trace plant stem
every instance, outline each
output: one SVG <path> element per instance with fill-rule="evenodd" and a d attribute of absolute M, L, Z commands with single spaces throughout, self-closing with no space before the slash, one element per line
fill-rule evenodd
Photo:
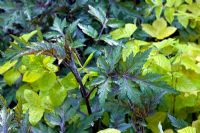
<path fill-rule="evenodd" d="M 74 58 L 72 52 L 71 54 L 70 52 L 71 60 L 68 65 L 69 68 L 75 77 L 77 81 L 80 86 L 80 91 L 82 96 L 85 100 L 86 105 L 87 109 L 89 115 L 92 114 L 91 106 L 90 105 L 89 98 L 86 96 L 89 94 L 87 94 L 85 86 L 83 85 L 81 77 L 78 71 L 75 63 Z"/>
<path fill-rule="evenodd" d="M 61 131 L 59 132 L 64 133 L 65 131 L 65 126 L 64 113 L 64 109 L 62 109 L 62 111 L 61 115 L 62 115 L 61 119 L 61 123 L 60 127 Z"/>

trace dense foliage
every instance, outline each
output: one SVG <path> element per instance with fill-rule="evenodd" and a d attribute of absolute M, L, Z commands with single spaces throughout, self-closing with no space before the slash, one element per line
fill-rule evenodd
<path fill-rule="evenodd" d="M 194 0 L 106 0 L 0 0 L 0 48 L 1 52 L 0 67 L 0 132 L 6 133 L 11 132 L 28 133 L 26 132 L 41 133 L 83 133 L 87 132 L 112 133 L 142 133 L 146 132 L 163 133 L 200 133 L 200 118 L 199 114 L 200 108 L 200 39 L 200 0 Z"/>

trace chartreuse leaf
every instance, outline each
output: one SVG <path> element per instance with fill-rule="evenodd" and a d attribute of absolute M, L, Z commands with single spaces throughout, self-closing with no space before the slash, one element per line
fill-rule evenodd
<path fill-rule="evenodd" d="M 174 5 L 175 7 L 179 7 L 184 1 L 185 0 L 175 0 Z"/>
<path fill-rule="evenodd" d="M 31 38 L 39 31 L 35 30 L 29 33 L 25 34 L 24 33 L 21 37 L 20 35 L 20 39 L 22 39 L 26 41 L 27 43 L 30 39 Z"/>
<path fill-rule="evenodd" d="M 152 58 L 154 62 L 152 63 L 154 63 L 167 72 L 170 72 L 171 70 L 171 65 L 170 60 L 166 58 L 163 54 L 158 54 L 152 57 Z"/>
<path fill-rule="evenodd" d="M 128 57 L 132 52 L 135 57 L 136 53 L 138 53 L 140 49 L 139 50 L 139 45 L 137 42 L 136 44 L 134 40 L 129 40 L 131 41 L 126 42 L 125 46 L 122 50 L 122 58 L 125 63 L 127 57 Z"/>
<path fill-rule="evenodd" d="M 83 32 L 84 33 L 89 36 L 93 38 L 97 38 L 98 33 L 97 32 L 92 26 L 88 25 L 78 24 L 79 27 Z"/>
<path fill-rule="evenodd" d="M 21 35 L 23 36 L 18 37 L 14 35 L 10 35 L 12 36 L 14 40 L 13 44 L 21 43 L 25 45 L 29 45 L 31 43 L 28 42 L 30 39 L 31 38 L 37 33 L 37 30 L 35 30 L 29 33 Z"/>
<path fill-rule="evenodd" d="M 186 3 L 191 4 L 193 3 L 193 0 L 185 0 Z"/>
<path fill-rule="evenodd" d="M 192 122 L 192 127 L 195 127 L 197 132 L 198 133 L 200 132 L 200 120 L 199 119 L 197 120 Z"/>
<path fill-rule="evenodd" d="M 96 18 L 100 23 L 101 21 L 101 24 L 105 23 L 106 19 L 106 14 L 105 9 L 104 11 L 101 7 L 97 7 L 95 8 L 90 5 L 89 6 L 89 11 L 88 12 L 95 17 L 96 17 Z"/>
<path fill-rule="evenodd" d="M 37 41 L 41 42 L 42 40 L 43 42 L 43 35 L 41 30 L 40 27 L 37 26 Z"/>
<path fill-rule="evenodd" d="M 44 111 L 44 109 L 40 107 L 35 107 L 33 106 L 29 108 L 29 120 L 32 125 L 36 125 L 41 119 L 43 115 Z"/>
<path fill-rule="evenodd" d="M 93 51 L 88 57 L 84 64 L 83 63 L 83 68 L 86 67 L 93 57 L 94 53 Z"/>
<path fill-rule="evenodd" d="M 19 72 L 13 68 L 14 69 L 12 69 L 8 71 L 4 74 L 4 80 L 8 83 L 6 84 L 10 85 L 14 84 L 17 80 L 18 78 L 19 80 L 20 74 L 21 76 L 20 72 Z"/>
<path fill-rule="evenodd" d="M 165 6 L 170 7 L 172 7 L 174 4 L 176 0 L 166 0 L 166 2 Z"/>
<path fill-rule="evenodd" d="M 79 85 L 78 84 L 75 77 L 74 76 L 71 72 L 66 75 L 68 76 L 63 77 L 60 82 L 61 82 L 61 83 L 67 90 L 71 90 L 77 88 L 78 88 Z"/>
<path fill-rule="evenodd" d="M 34 125 L 38 123 L 42 117 L 45 110 L 44 107 L 41 106 L 41 101 L 42 103 L 40 96 L 39 98 L 38 94 L 31 90 L 28 90 L 28 89 L 24 91 L 24 97 L 27 103 L 23 104 L 23 112 L 27 112 L 25 111 L 29 110 L 29 119 L 30 123 Z"/>
<path fill-rule="evenodd" d="M 142 24 L 142 29 L 151 36 L 158 39 L 163 39 L 173 34 L 176 30 L 176 28 L 174 27 L 167 27 L 167 25 L 166 21 L 162 18 L 155 20 L 152 25 L 148 24 Z"/>
<path fill-rule="evenodd" d="M 172 23 L 174 19 L 174 15 L 173 15 L 175 11 L 175 9 L 171 7 L 167 7 L 164 12 L 165 17 L 167 21 L 171 24 Z"/>
<path fill-rule="evenodd" d="M 41 78 L 39 79 L 41 80 L 37 80 L 33 83 L 30 85 L 32 86 L 34 90 L 47 91 L 51 89 L 57 81 L 57 79 L 56 74 L 51 72 L 49 73 L 50 72 L 45 72 Z"/>
<path fill-rule="evenodd" d="M 155 10 L 156 18 L 159 19 L 161 15 L 163 7 L 162 5 L 155 7 Z"/>
<path fill-rule="evenodd" d="M 122 53 L 122 58 L 125 63 L 127 57 L 131 55 L 132 52 L 134 57 L 140 50 L 140 47 L 145 46 L 147 46 L 151 43 L 139 40 L 131 40 L 127 42 L 126 43 L 124 48 L 123 46 Z"/>
<path fill-rule="evenodd" d="M 193 127 L 189 126 L 187 127 L 186 127 L 177 131 L 179 133 L 196 133 L 196 129 Z"/>
<path fill-rule="evenodd" d="M 189 17 L 186 15 L 179 15 L 178 17 L 177 15 L 178 21 L 183 27 L 187 28 L 187 27 L 189 23 Z M 183 4 L 184 5 L 181 5 L 178 9 L 179 12 L 186 12 L 188 8 L 187 6 Z M 180 1 L 181 0 L 179 0 L 179 1 Z"/>
<path fill-rule="evenodd" d="M 25 101 L 24 95 L 24 91 L 29 89 L 30 90 L 31 90 L 31 86 L 27 84 L 20 86 L 16 92 L 16 96 L 17 100 L 20 100 Z"/>
<path fill-rule="evenodd" d="M 52 88 L 49 93 L 50 98 L 53 105 L 54 106 L 60 106 L 63 102 L 65 99 L 67 95 L 67 89 L 63 86 L 57 82 Z"/>
<path fill-rule="evenodd" d="M 135 31 L 137 28 L 138 27 L 134 24 L 128 23 L 129 24 L 125 24 L 125 27 L 116 29 L 116 30 L 110 32 L 110 36 L 111 35 L 113 39 L 118 40 L 123 38 L 127 38 L 131 37 L 131 36 Z"/>
<path fill-rule="evenodd" d="M 53 63 L 55 60 L 56 59 L 50 56 L 49 56 L 43 59 L 43 63 L 44 67 L 48 69 L 49 71 L 53 72 L 57 72 L 58 71 L 58 67 L 53 64 Z"/>
<path fill-rule="evenodd" d="M 34 82 L 43 76 L 44 72 L 42 72 L 37 70 L 34 70 L 30 71 L 26 71 L 23 76 L 23 79 L 21 79 L 25 82 L 31 83 Z"/>
<path fill-rule="evenodd" d="M 98 132 L 99 133 L 121 133 L 121 131 L 113 128 L 107 128 L 109 129 L 105 129 Z"/>
<path fill-rule="evenodd" d="M 89 71 L 88 73 L 86 69 L 86 73 L 87 72 L 82 79 L 83 84 L 85 84 L 88 80 L 89 79 L 92 77 L 94 77 L 98 76 L 98 73 L 94 71 Z"/>
<path fill-rule="evenodd" d="M 163 132 L 166 133 L 173 133 L 175 132 L 171 129 L 167 129 Z"/>
<path fill-rule="evenodd" d="M 159 122 L 164 122 L 164 121 L 166 117 L 166 113 L 162 112 L 156 112 L 156 113 L 146 118 L 147 124 L 147 128 L 151 129 L 151 131 L 155 133 L 159 133 L 159 131 L 158 126 Z"/>
<path fill-rule="evenodd" d="M 34 106 L 39 106 L 39 105 L 41 102 L 41 100 L 37 93 L 31 90 L 27 89 L 25 90 L 24 91 L 24 97 L 27 103 Z"/>
<path fill-rule="evenodd" d="M 2 74 L 6 72 L 7 71 L 17 63 L 17 60 L 13 61 L 9 61 L 4 64 L 5 65 L 0 66 L 0 74 Z"/>
<path fill-rule="evenodd" d="M 175 103 L 177 115 L 179 115 L 178 112 L 184 110 L 182 109 L 196 107 L 198 106 L 198 96 L 195 94 L 186 93 L 182 93 L 182 94 L 177 96 L 176 99 L 176 103 Z M 180 102 L 183 102 L 184 100 L 184 104 L 180 104 Z M 186 114 L 184 115 L 187 115 L 187 112 L 185 112 Z"/>

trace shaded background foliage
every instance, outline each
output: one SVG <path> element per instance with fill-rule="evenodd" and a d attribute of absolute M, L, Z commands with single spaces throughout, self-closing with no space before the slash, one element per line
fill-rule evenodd
<path fill-rule="evenodd" d="M 65 63 L 60 63 L 60 58 L 46 58 L 46 56 L 23 56 L 20 63 L 16 63 L 16 68 L 21 74 L 18 73 L 17 80 L 10 80 L 9 76 L 2 76 L 0 80 L 0 92 L 7 102 L 2 102 L 4 106 L 1 112 L 1 119 L 7 118 L 5 123 L 12 125 L 8 130 L 4 124 L 0 129 L 13 131 L 18 129 L 19 132 L 59 132 L 93 132 L 110 127 L 119 129 L 123 132 L 162 132 L 162 127 L 170 132 L 183 128 L 180 132 L 197 130 L 199 133 L 199 87 L 199 57 L 200 13 L 199 1 L 185 0 L 179 0 L 175 1 L 171 0 L 134 0 L 32 0 L 0 0 L 0 40 L 1 60 L 0 65 L 2 65 L 15 54 L 23 53 L 20 55 L 32 53 L 36 54 L 38 50 L 44 55 L 43 51 L 49 52 L 49 49 L 54 49 L 59 57 L 67 56 L 64 47 L 64 41 L 68 40 L 71 48 L 76 49 L 73 51 L 80 59 L 78 63 L 76 59 L 77 66 L 84 65 L 80 68 L 80 74 L 83 78 L 82 81 L 91 93 L 89 97 L 92 110 L 92 114 L 88 111 L 84 101 L 79 90 L 73 88 L 79 88 L 78 82 L 70 82 L 69 79 L 75 79 Z M 56 83 L 49 86 L 55 88 L 50 95 L 55 99 L 60 95 L 59 101 L 53 101 L 54 113 L 52 113 L 52 107 L 38 108 L 34 110 L 42 110 L 40 113 L 42 119 L 33 118 L 34 109 L 29 107 L 29 113 L 23 112 L 22 106 L 35 104 L 31 98 L 38 99 L 38 103 L 43 100 L 40 96 L 41 90 L 45 85 L 35 79 L 33 82 L 23 71 L 21 65 L 27 66 L 27 72 L 36 69 L 47 72 L 45 73 L 50 80 L 58 79 L 64 87 L 64 89 Z M 10 52 L 5 49 L 12 47 L 16 44 L 19 44 L 19 51 L 14 50 Z M 42 88 L 34 90 L 27 89 L 27 85 L 33 84 Z M 25 42 L 17 36 L 23 36 L 23 35 L 32 37 Z M 14 113 L 11 111 L 6 111 L 6 107 L 15 108 L 15 118 L 13 118 Z M 194 126 L 188 128 L 189 122 Z M 32 42 L 37 42 L 36 45 L 32 46 Z M 21 95 L 23 97 L 22 101 L 19 100 Z M 22 112 L 27 115 L 22 117 Z M 30 45 L 27 50 L 26 44 Z M 93 91 L 92 87 L 98 88 Z M 160 76 L 152 73 L 158 73 Z M 56 89 L 61 91 L 57 93 Z M 31 65 L 31 60 L 34 60 Z M 174 87 L 177 91 L 173 90 Z"/>

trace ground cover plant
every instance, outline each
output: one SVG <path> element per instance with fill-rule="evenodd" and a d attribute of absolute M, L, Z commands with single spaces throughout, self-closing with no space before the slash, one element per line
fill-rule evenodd
<path fill-rule="evenodd" d="M 11 132 L 28 133 L 116 133 L 146 133 L 150 132 L 157 133 L 200 133 L 200 118 L 199 114 L 200 108 L 200 39 L 200 0 L 0 0 L 0 48 L 1 52 L 0 65 L 0 132 L 5 133 Z"/>

